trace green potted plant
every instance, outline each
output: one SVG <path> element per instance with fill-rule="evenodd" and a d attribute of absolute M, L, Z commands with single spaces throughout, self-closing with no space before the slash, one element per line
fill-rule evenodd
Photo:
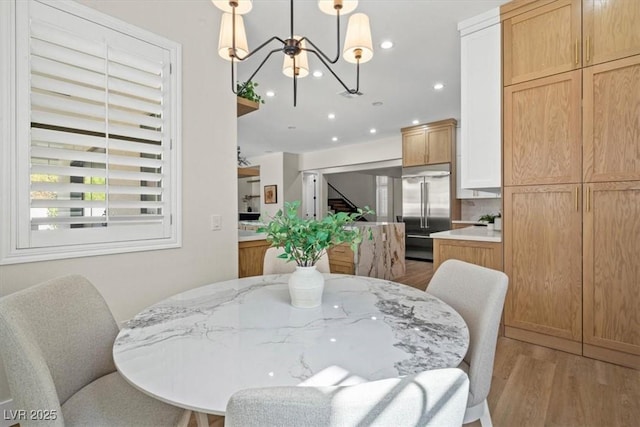
<path fill-rule="evenodd" d="M 479 221 L 484 222 L 487 224 L 487 230 L 489 231 L 493 231 L 495 219 L 500 217 L 500 214 L 483 214 L 479 219 Z"/>
<path fill-rule="evenodd" d="M 243 98 L 247 99 L 251 101 L 264 104 L 264 101 L 261 96 L 257 94 L 255 88 L 260 85 L 256 82 L 250 81 L 245 85 L 245 83 L 242 84 L 238 82 L 236 86 L 237 96 Z"/>
<path fill-rule="evenodd" d="M 302 218 L 298 216 L 299 201 L 285 202 L 283 210 L 279 210 L 267 225 L 257 230 L 266 233 L 266 240 L 274 247 L 282 247 L 284 252 L 278 257 L 297 264 L 296 271 L 289 278 L 289 289 L 293 305 L 297 307 L 312 308 L 320 305 L 322 293 L 324 286 L 324 277 L 316 268 L 316 263 L 328 248 L 338 244 L 349 243 L 352 250 L 357 251 L 358 245 L 363 239 L 361 228 L 350 225 L 364 215 L 375 213 L 367 207 L 359 209 L 357 213 L 331 213 L 321 220 Z"/>

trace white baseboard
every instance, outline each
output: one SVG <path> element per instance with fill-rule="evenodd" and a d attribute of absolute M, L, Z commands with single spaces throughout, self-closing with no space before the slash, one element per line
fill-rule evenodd
<path fill-rule="evenodd" d="M 2 402 L 0 402 L 0 427 L 8 427 L 14 425 L 18 423 L 17 421 L 10 420 L 6 420 L 5 414 L 9 414 L 9 410 L 13 409 L 12 399 Z"/>

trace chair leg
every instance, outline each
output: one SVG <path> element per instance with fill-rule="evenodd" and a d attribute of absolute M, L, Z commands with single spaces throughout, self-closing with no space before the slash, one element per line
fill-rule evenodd
<path fill-rule="evenodd" d="M 480 420 L 482 427 L 492 427 L 492 423 L 488 405 L 486 398 L 484 401 L 472 407 L 468 407 L 465 412 L 463 424 L 467 424 L 475 421 Z"/>
<path fill-rule="evenodd" d="M 488 405 L 486 398 L 483 404 L 484 409 L 482 414 L 480 418 L 480 422 L 482 427 L 492 427 L 492 422 Z"/>
<path fill-rule="evenodd" d="M 208 417 L 206 413 L 198 412 L 194 412 L 194 413 L 198 427 L 209 427 Z"/>
<path fill-rule="evenodd" d="M 191 415 L 192 415 L 192 411 L 188 410 L 185 410 L 183 414 L 183 415 L 178 423 L 177 427 L 187 427 L 190 421 Z"/>

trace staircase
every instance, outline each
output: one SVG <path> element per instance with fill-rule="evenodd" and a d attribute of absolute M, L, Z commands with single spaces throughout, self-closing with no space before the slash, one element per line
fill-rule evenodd
<path fill-rule="evenodd" d="M 357 207 L 350 204 L 342 198 L 329 198 L 328 203 L 329 207 L 336 213 L 342 212 L 349 213 L 357 213 Z M 357 221 L 367 221 L 367 219 L 363 217 L 359 217 Z"/>

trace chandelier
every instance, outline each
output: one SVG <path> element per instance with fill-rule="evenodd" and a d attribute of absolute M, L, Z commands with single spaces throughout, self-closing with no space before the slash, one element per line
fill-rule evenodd
<path fill-rule="evenodd" d="M 274 35 L 253 50 L 249 51 L 242 15 L 252 10 L 252 0 L 212 0 L 213 4 L 224 12 L 221 19 L 218 53 L 222 58 L 231 62 L 231 90 L 237 95 L 243 91 L 273 54 L 279 52 L 284 52 L 283 73 L 293 79 L 293 103 L 295 108 L 297 101 L 297 79 L 307 76 L 309 72 L 307 53 L 315 55 L 345 89 L 351 95 L 359 94 L 360 74 L 360 64 L 367 62 L 373 57 L 373 52 L 369 19 L 364 13 L 357 13 L 351 16 L 348 24 L 342 56 L 345 61 L 356 64 L 356 88 L 349 88 L 330 66 L 340 59 L 340 16 L 352 12 L 357 6 L 358 0 L 318 0 L 318 7 L 322 12 L 336 16 L 337 51 L 335 57 L 329 57 L 307 37 L 294 35 L 294 1 L 290 0 L 290 36 L 284 39 Z M 279 45 L 268 52 L 257 68 L 243 85 L 237 88 L 235 81 L 235 62 L 242 62 L 271 44 Z"/>

